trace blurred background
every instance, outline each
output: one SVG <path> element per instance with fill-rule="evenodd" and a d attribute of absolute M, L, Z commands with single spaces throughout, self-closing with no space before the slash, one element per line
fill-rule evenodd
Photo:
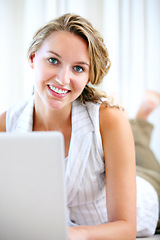
<path fill-rule="evenodd" d="M 31 70 L 28 65 L 26 55 L 29 44 L 35 31 L 42 25 L 48 21 L 65 13 L 69 12 L 78 14 L 88 19 L 101 34 L 108 49 L 112 65 L 110 71 L 99 88 L 105 91 L 110 95 L 113 94 L 119 97 L 130 118 L 134 118 L 146 90 L 148 89 L 160 92 L 160 0 L 0 0 L 0 112 L 4 111 L 12 105 L 20 100 L 28 98 L 32 94 L 33 84 L 33 78 Z M 155 125 L 151 144 L 152 148 L 160 162 L 160 105 L 150 116 L 149 121 Z"/>

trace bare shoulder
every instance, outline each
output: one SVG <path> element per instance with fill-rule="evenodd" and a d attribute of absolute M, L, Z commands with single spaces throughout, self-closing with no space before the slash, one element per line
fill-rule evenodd
<path fill-rule="evenodd" d="M 6 130 L 6 112 L 2 112 L 4 113 L 0 114 L 0 132 L 5 132 Z"/>
<path fill-rule="evenodd" d="M 128 117 L 124 111 L 113 108 L 106 107 L 102 105 L 100 108 L 99 114 L 100 130 L 104 151 L 105 152 L 109 153 L 108 152 L 112 153 L 116 150 L 115 149 L 119 150 L 119 154 L 123 155 L 122 154 L 122 152 L 125 147 L 133 153 L 134 151 L 134 141 L 132 132 Z"/>
<path fill-rule="evenodd" d="M 101 130 L 103 131 L 103 129 L 110 130 L 116 129 L 117 130 L 124 127 L 127 128 L 127 127 L 130 128 L 130 125 L 129 120 L 126 113 L 122 110 L 117 109 L 115 108 L 107 107 L 102 104 L 100 107 L 99 115 L 100 125 Z"/>

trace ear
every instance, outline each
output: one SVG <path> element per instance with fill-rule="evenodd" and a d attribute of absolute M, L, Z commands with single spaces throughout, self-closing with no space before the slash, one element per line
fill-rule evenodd
<path fill-rule="evenodd" d="M 34 64 L 35 52 L 33 52 L 29 57 L 28 62 L 29 60 L 29 64 L 32 69 L 34 68 Z"/>

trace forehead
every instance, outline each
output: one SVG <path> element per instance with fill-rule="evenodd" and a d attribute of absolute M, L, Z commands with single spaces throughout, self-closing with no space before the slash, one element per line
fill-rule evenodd
<path fill-rule="evenodd" d="M 80 52 L 78 53 L 82 52 L 84 53 L 84 52 L 88 54 L 88 45 L 86 40 L 85 40 L 80 36 L 73 33 L 68 32 L 64 31 L 56 31 L 52 33 L 51 33 L 43 42 L 40 48 L 43 48 L 51 50 L 56 48 L 57 50 L 64 49 L 70 49 L 70 51 L 75 53 Z"/>

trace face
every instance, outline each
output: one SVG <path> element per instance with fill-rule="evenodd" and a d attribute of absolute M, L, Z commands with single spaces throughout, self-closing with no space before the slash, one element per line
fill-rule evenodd
<path fill-rule="evenodd" d="M 89 79 L 89 75 L 90 63 L 87 43 L 81 37 L 74 34 L 69 33 L 65 32 L 53 32 L 49 37 L 45 39 L 42 45 L 39 50 L 31 55 L 29 61 L 30 61 L 30 65 L 34 71 L 35 77 L 35 95 L 37 100 L 40 104 L 44 104 L 49 108 L 53 110 L 61 109 L 68 105 L 71 105 L 71 102 L 78 98 L 87 83 Z"/>

